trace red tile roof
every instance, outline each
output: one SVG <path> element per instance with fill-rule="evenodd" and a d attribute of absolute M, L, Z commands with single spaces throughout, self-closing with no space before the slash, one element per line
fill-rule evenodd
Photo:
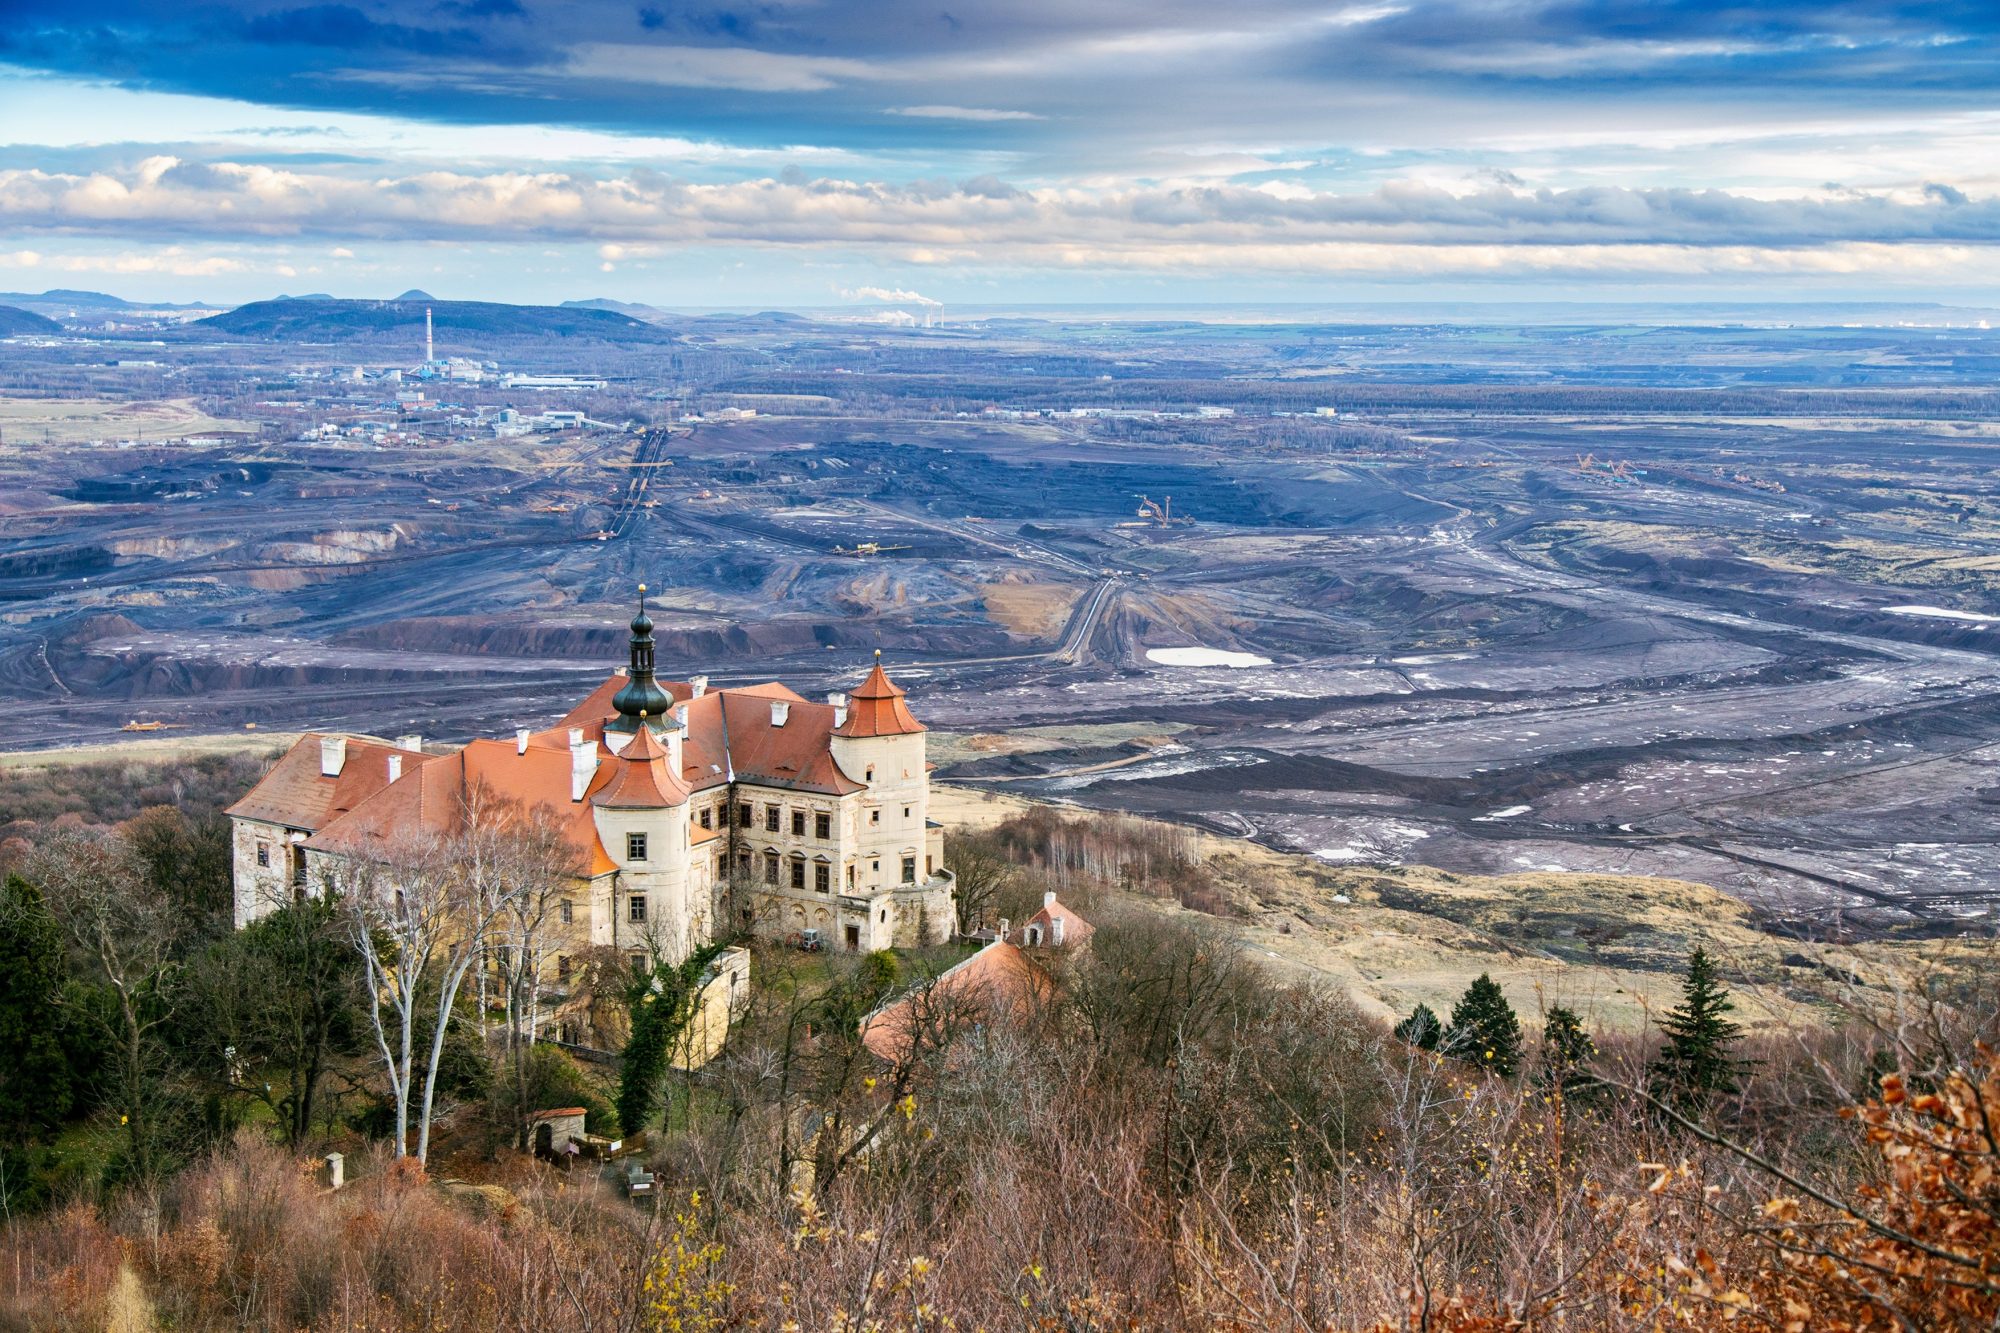
<path fill-rule="evenodd" d="M 453 756 L 424 755 L 369 738 L 348 737 L 344 771 L 336 778 L 321 777 L 319 736 L 304 736 L 229 813 L 308 831 L 312 849 L 366 856 L 386 854 L 395 839 L 415 830 L 443 834 L 462 826 L 467 792 L 481 787 L 526 810 L 545 805 L 562 819 L 582 872 L 594 877 L 616 869 L 597 838 L 590 808 L 663 808 L 683 803 L 691 793 L 738 780 L 781 789 L 841 795 L 864 789 L 832 759 L 832 736 L 906 734 L 923 731 L 878 664 L 854 698 L 846 725 L 835 729 L 833 706 L 810 702 L 777 681 L 710 691 L 696 698 L 689 682 L 660 682 L 685 717 L 682 772 L 669 773 L 667 751 L 650 731 L 642 731 L 619 757 L 603 747 L 604 724 L 616 715 L 610 700 L 628 679 L 623 671 L 610 675 L 553 728 L 529 734 L 526 745 L 477 739 Z M 571 801 L 571 730 L 599 747 L 599 764 L 582 802 Z M 388 760 L 403 755 L 403 777 L 388 783 Z M 785 705 L 783 724 L 773 721 L 773 703 Z"/>
<path fill-rule="evenodd" d="M 723 690 L 721 707 L 715 711 L 721 726 L 719 741 L 735 779 L 784 789 L 842 794 L 862 790 L 864 785 L 844 774 L 833 760 L 829 738 L 834 734 L 832 706 L 808 702 L 780 686 L 765 686 L 744 690 Z M 774 725 L 771 704 L 774 699 L 787 703 L 784 725 Z M 690 724 L 696 719 L 690 709 Z"/>
<path fill-rule="evenodd" d="M 1021 1020 L 1054 989 L 1054 982 L 1019 949 L 1006 941 L 995 941 L 923 986 L 863 1018 L 860 1031 L 864 1045 L 879 1058 L 892 1064 L 908 1057 L 918 1045 L 935 1042 L 955 1028 L 968 1024 Z"/>
<path fill-rule="evenodd" d="M 384 789 L 307 840 L 307 848 L 366 858 L 389 855 L 398 839 L 420 832 L 444 837 L 464 829 L 468 793 L 480 790 L 524 810 L 545 809 L 559 822 L 574 857 L 575 872 L 590 879 L 617 869 L 598 839 L 590 801 L 571 802 L 571 759 L 567 750 L 532 746 L 523 754 L 505 742 L 481 739 L 473 741 L 457 754 L 439 758 Z M 600 763 L 586 795 L 602 790 L 613 778 L 610 764 Z"/>
<path fill-rule="evenodd" d="M 917 722 L 905 703 L 906 692 L 889 681 L 878 658 L 872 671 L 864 683 L 851 697 L 847 720 L 835 732 L 846 737 L 867 737 L 921 733 L 926 729 Z"/>
<path fill-rule="evenodd" d="M 321 735 L 311 733 L 298 739 L 256 786 L 224 813 L 314 832 L 388 785 L 388 759 L 400 754 L 405 774 L 437 758 L 374 739 L 356 736 L 346 738 L 345 762 L 338 777 L 321 775 Z"/>
<path fill-rule="evenodd" d="M 608 762 L 614 776 L 591 799 L 595 805 L 612 809 L 661 809 L 684 804 L 690 792 L 680 776 L 669 772 L 669 754 L 653 735 L 649 727 L 640 726 L 621 754 Z"/>
<path fill-rule="evenodd" d="M 1042 947 L 1054 947 L 1057 943 L 1053 926 L 1059 918 L 1063 923 L 1063 934 L 1060 942 L 1063 947 L 1083 945 L 1094 933 L 1094 926 L 1071 908 L 1057 900 L 1051 892 L 1046 896 L 1043 907 L 1023 925 L 1010 932 L 1010 939 L 1025 940 L 1026 927 L 1040 926 L 1040 939 Z"/>

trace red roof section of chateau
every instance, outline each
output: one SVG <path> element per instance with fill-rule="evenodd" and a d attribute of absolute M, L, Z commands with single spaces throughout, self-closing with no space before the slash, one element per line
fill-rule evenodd
<path fill-rule="evenodd" d="M 608 809 L 661 809 L 683 804 L 689 795 L 689 789 L 678 775 L 669 772 L 669 753 L 657 741 L 648 727 L 640 726 L 621 754 L 608 762 L 614 776 L 590 798 L 594 804 Z"/>
<path fill-rule="evenodd" d="M 345 759 L 338 776 L 324 776 L 321 771 L 321 742 L 328 738 L 315 733 L 302 736 L 251 791 L 224 813 L 310 831 L 353 809 L 388 785 L 388 760 L 401 755 L 405 774 L 437 757 L 358 735 L 345 738 Z"/>
<path fill-rule="evenodd" d="M 864 683 L 851 697 L 846 721 L 834 733 L 844 737 L 871 737 L 922 733 L 925 729 L 910 712 L 905 701 L 906 692 L 888 679 L 878 658 L 872 671 Z"/>
<path fill-rule="evenodd" d="M 666 808 L 684 803 L 692 793 L 737 781 L 786 790 L 845 796 L 865 786 L 841 770 L 833 756 L 833 738 L 921 733 L 900 689 L 888 680 L 879 663 L 853 697 L 845 724 L 837 727 L 835 706 L 808 701 L 782 684 L 772 682 L 696 693 L 690 682 L 658 682 L 675 702 L 671 726 L 683 728 L 681 772 L 671 772 L 670 750 L 649 727 L 641 727 L 619 755 L 605 745 L 605 724 L 617 716 L 611 700 L 628 679 L 623 671 L 612 674 L 554 727 L 511 741 L 476 739 L 453 755 L 429 755 L 370 738 L 347 737 L 344 763 L 338 776 L 321 775 L 321 735 L 302 737 L 228 814 L 306 831 L 309 849 L 362 857 L 387 856 L 397 839 L 415 834 L 446 835 L 462 829 L 475 792 L 527 810 L 544 807 L 560 820 L 580 873 L 593 878 L 617 869 L 599 841 L 590 810 Z M 590 749 L 597 766 L 575 800 L 573 738 Z M 401 777 L 389 781 L 390 760 L 401 756 Z"/>

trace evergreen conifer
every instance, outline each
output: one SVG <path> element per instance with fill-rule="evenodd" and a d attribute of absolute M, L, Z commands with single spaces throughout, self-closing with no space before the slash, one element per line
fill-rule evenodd
<path fill-rule="evenodd" d="M 56 1123 L 67 1115 L 75 1099 L 76 1084 L 65 1047 L 59 1002 L 67 977 L 62 932 L 34 884 L 10 874 L 0 892 L 0 1125 L 15 1133 Z"/>
<path fill-rule="evenodd" d="M 1443 1044 L 1444 1053 L 1467 1061 L 1504 1077 L 1511 1077 L 1520 1065 L 1522 1038 L 1518 1019 L 1498 985 L 1485 973 L 1469 985 L 1454 1007 Z"/>
<path fill-rule="evenodd" d="M 1594 1084 L 1595 1079 L 1588 1071 L 1588 1063 L 1596 1054 L 1595 1044 L 1576 1013 L 1565 1006 L 1555 1006 L 1549 1011 L 1545 1024 L 1540 1053 L 1542 1083 L 1548 1088 L 1560 1088 L 1566 1097 L 1575 1098 Z"/>
<path fill-rule="evenodd" d="M 1410 1015 L 1397 1024 L 1393 1031 L 1395 1037 L 1406 1044 L 1427 1051 L 1435 1051 L 1439 1044 L 1443 1029 L 1442 1022 L 1428 1005 L 1419 1003 Z"/>
<path fill-rule="evenodd" d="M 1717 979 L 1714 964 L 1703 948 L 1697 947 L 1690 958 L 1681 1001 L 1660 1024 L 1667 1040 L 1649 1072 L 1654 1097 L 1683 1111 L 1699 1112 L 1716 1097 L 1736 1092 L 1741 1063 L 1732 1056 L 1732 1046 L 1741 1034 L 1740 1026 L 1725 1016 L 1735 1008 L 1726 990 Z"/>

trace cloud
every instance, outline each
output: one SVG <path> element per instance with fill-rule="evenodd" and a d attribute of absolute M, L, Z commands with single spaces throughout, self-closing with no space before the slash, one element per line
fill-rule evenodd
<path fill-rule="evenodd" d="M 916 292 L 902 289 L 891 289 L 874 286 L 863 286 L 855 289 L 840 289 L 840 293 L 845 299 L 883 303 L 909 303 L 933 307 L 941 307 L 943 303 Z"/>
<path fill-rule="evenodd" d="M 0 225 L 12 230 L 215 239 L 308 236 L 328 240 L 579 241 L 608 246 L 734 245 L 924 247 L 945 252 L 986 247 L 1051 255 L 1195 245 L 1223 255 L 1238 246 L 1269 255 L 1334 243 L 1751 246 L 1790 248 L 1850 242 L 2000 244 L 2000 195 L 1973 197 L 1953 186 L 1767 197 L 1732 191 L 1608 186 L 1532 190 L 1490 181 L 1460 191 L 1413 179 L 1351 192 L 1214 183 L 1164 186 L 1017 188 L 998 181 L 888 183 L 789 173 L 752 180 L 696 183 L 644 169 L 605 178 L 558 171 L 430 171 L 363 177 L 256 163 L 194 162 L 159 154 L 117 171 L 57 173 L 31 169 L 0 169 Z"/>
<path fill-rule="evenodd" d="M 163 274 L 181 277 L 199 277 L 247 271 L 251 267 L 240 259 L 228 256 L 192 254 L 176 246 L 142 251 L 99 254 L 73 254 L 53 255 L 27 250 L 0 253 L 0 269 L 27 269 L 73 273 L 94 273 L 124 275 Z M 281 265 L 278 271 L 282 274 L 287 271 Z"/>
<path fill-rule="evenodd" d="M 888 114 L 923 119 L 937 119 L 979 122 L 1028 121 L 1046 119 L 1041 115 L 1027 111 L 961 107 L 946 105 L 919 105 L 887 108 Z"/>
<path fill-rule="evenodd" d="M 684 88 L 712 88 L 771 93 L 797 93 L 827 90 L 841 82 L 879 78 L 881 71 L 864 61 L 823 56 L 776 53 L 740 47 L 723 48 L 641 44 L 587 43 L 571 48 L 561 71 L 571 78 Z"/>

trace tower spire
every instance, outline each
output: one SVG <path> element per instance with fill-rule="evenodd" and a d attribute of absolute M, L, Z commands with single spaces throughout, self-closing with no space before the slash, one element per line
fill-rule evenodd
<path fill-rule="evenodd" d="M 435 361 L 432 319 L 432 307 L 426 306 L 426 335 L 425 364 L 431 364 Z"/>
<path fill-rule="evenodd" d="M 646 584 L 639 584 L 639 603 L 637 613 L 630 624 L 631 634 L 627 683 L 617 692 L 612 701 L 618 716 L 606 724 L 606 731 L 631 733 L 643 728 L 658 729 L 666 726 L 672 705 L 671 699 L 655 680 L 655 643 L 652 635 L 653 623 L 645 609 Z"/>

